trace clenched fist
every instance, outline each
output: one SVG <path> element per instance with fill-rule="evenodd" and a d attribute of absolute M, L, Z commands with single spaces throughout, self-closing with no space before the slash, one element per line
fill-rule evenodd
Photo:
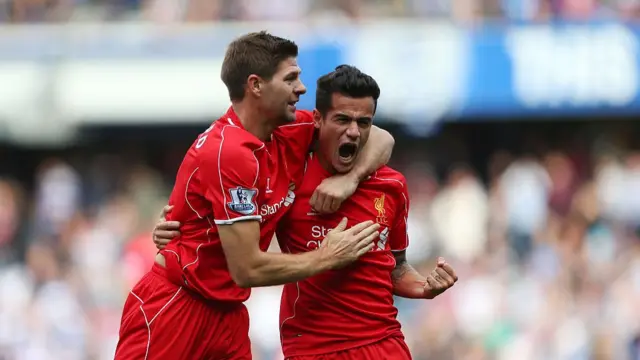
<path fill-rule="evenodd" d="M 451 287 L 457 282 L 458 278 L 453 268 L 446 262 L 444 258 L 439 257 L 435 268 L 426 277 L 426 282 L 424 288 L 424 297 L 427 299 L 432 299 L 439 295 Z"/>
<path fill-rule="evenodd" d="M 310 200 L 310 204 L 315 211 L 321 214 L 332 213 L 338 210 L 341 204 L 355 192 L 359 184 L 359 182 L 352 176 L 348 174 L 344 174 L 342 175 L 337 175 L 324 179 L 321 183 L 315 190 Z"/>

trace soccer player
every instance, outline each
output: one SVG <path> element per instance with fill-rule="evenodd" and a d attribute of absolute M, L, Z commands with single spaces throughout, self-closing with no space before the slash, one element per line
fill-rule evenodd
<path fill-rule="evenodd" d="M 408 245 L 407 222 L 409 201 L 404 175 L 384 165 L 359 185 L 354 195 L 344 202 L 337 213 L 326 215 L 315 212 L 309 203 L 316 186 L 326 178 L 352 169 L 363 147 L 368 143 L 380 90 L 375 80 L 354 67 L 343 65 L 318 80 L 314 121 L 319 133 L 317 150 L 308 157 L 304 179 L 291 210 L 279 224 L 277 235 L 282 251 L 296 254 L 309 253 L 323 246 L 325 235 L 340 223 L 345 214 L 349 214 L 350 222 L 373 220 L 382 226 L 375 247 L 355 263 L 345 268 L 326 272 L 285 286 L 283 291 L 280 314 L 281 324 L 280 330 L 284 356 L 290 360 L 333 359 L 371 359 L 402 360 L 412 359 L 397 320 L 397 310 L 393 303 L 393 295 L 417 299 L 432 299 L 452 286 L 458 280 L 455 271 L 440 257 L 432 272 L 426 276 L 421 275 L 407 263 L 405 253 Z M 178 224 L 165 223 L 157 227 L 175 231 Z M 167 243 L 167 239 L 161 239 L 160 246 Z M 166 235 L 159 232 L 155 236 Z"/>
<path fill-rule="evenodd" d="M 132 290 L 124 307 L 115 359 L 251 359 L 247 311 L 243 303 L 250 296 L 250 288 L 293 282 L 352 262 L 372 248 L 379 226 L 371 221 L 362 222 L 348 229 L 344 226 L 329 234 L 320 250 L 297 255 L 265 252 L 272 239 L 277 223 L 295 200 L 295 185 L 302 180 L 305 156 L 314 138 L 313 118 L 309 113 L 296 111 L 295 104 L 306 90 L 299 77 L 300 71 L 296 61 L 297 47 L 293 42 L 262 32 L 243 36 L 229 44 L 220 74 L 228 90 L 232 105 L 226 113 L 198 137 L 187 153 L 179 170 L 169 204 L 174 207 L 169 219 L 182 222 L 181 235 L 156 256 L 156 263 Z M 319 190 L 315 200 L 317 211 L 331 211 L 355 191 L 358 182 L 388 160 L 394 140 L 385 131 L 377 129 L 377 142 L 348 174 L 335 177 Z"/>

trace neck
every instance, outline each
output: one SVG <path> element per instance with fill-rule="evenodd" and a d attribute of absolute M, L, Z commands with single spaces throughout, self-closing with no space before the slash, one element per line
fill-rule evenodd
<path fill-rule="evenodd" d="M 333 167 L 330 161 L 324 156 L 322 154 L 320 151 L 315 151 L 314 154 L 322 168 L 330 175 L 332 176 L 338 174 L 337 170 Z"/>
<path fill-rule="evenodd" d="M 272 124 L 269 121 L 265 116 L 260 113 L 256 106 L 252 106 L 246 102 L 241 102 L 233 103 L 232 107 L 244 128 L 259 139 L 264 142 L 268 141 L 276 127 Z"/>

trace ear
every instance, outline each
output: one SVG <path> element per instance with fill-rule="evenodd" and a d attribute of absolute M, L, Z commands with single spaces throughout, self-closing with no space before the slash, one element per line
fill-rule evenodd
<path fill-rule="evenodd" d="M 320 112 L 316 109 L 313 110 L 313 115 L 314 125 L 316 129 L 319 129 L 320 127 L 320 123 L 322 120 L 322 116 Z"/>
<path fill-rule="evenodd" d="M 247 82 L 246 87 L 248 91 L 259 97 L 261 94 L 261 90 L 263 86 L 262 81 L 262 80 L 258 75 L 252 74 L 247 78 Z"/>

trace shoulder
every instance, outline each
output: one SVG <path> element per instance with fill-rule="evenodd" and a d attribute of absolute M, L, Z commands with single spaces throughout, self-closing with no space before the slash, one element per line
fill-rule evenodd
<path fill-rule="evenodd" d="M 296 112 L 296 123 L 313 123 L 313 113 L 312 111 L 304 110 L 299 110 L 297 111 Z"/>
<path fill-rule="evenodd" d="M 276 132 L 282 132 L 284 133 L 292 131 L 298 131 L 302 129 L 314 129 L 313 113 L 311 111 L 303 110 L 297 110 L 296 113 L 296 118 L 294 122 L 287 124 L 279 126 Z"/>
<path fill-rule="evenodd" d="M 368 180 L 372 185 L 384 189 L 386 192 L 395 197 L 401 197 L 408 192 L 406 178 L 402 173 L 386 165 L 378 169 Z"/>
<path fill-rule="evenodd" d="M 313 120 L 313 113 L 312 111 L 304 110 L 297 110 L 296 113 L 296 120 L 291 124 L 284 125 L 286 128 L 286 126 L 307 125 L 313 125 L 314 121 Z"/>
<path fill-rule="evenodd" d="M 202 147 L 207 147 L 206 151 L 200 153 L 200 161 L 207 163 L 223 161 L 229 163 L 229 162 L 237 164 L 249 161 L 253 162 L 257 161 L 255 153 L 265 147 L 264 143 L 253 135 L 242 128 L 232 124 L 227 123 L 223 120 L 219 120 L 213 127 L 207 136 L 206 142 Z"/>
<path fill-rule="evenodd" d="M 388 166 L 385 165 L 381 167 L 372 175 L 370 180 L 380 184 L 387 184 L 396 188 L 401 189 L 406 188 L 406 179 L 404 175 L 400 172 Z"/>
<path fill-rule="evenodd" d="M 234 124 L 226 124 L 222 123 L 218 124 L 220 141 L 223 148 L 236 149 L 240 149 L 245 148 L 253 151 L 258 148 L 263 147 L 264 143 L 255 136 L 246 130 Z"/>

